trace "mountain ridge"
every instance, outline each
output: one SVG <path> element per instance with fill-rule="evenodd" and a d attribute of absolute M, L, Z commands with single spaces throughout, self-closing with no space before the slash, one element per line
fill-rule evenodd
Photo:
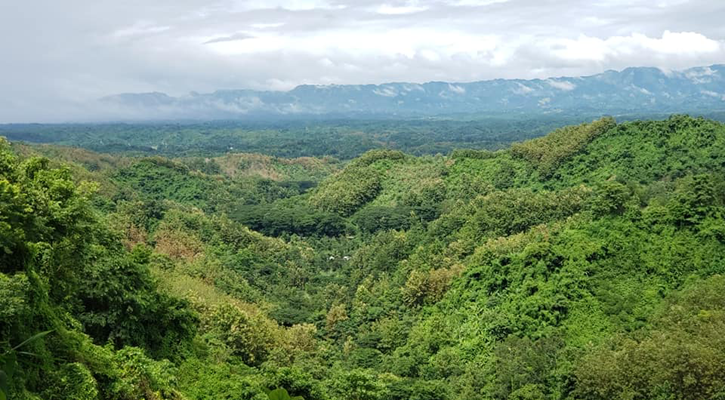
<path fill-rule="evenodd" d="M 351 117 L 372 115 L 414 117 L 485 113 L 492 114 L 619 114 L 636 112 L 667 113 L 714 111 L 725 110 L 725 65 L 717 64 L 676 71 L 666 71 L 652 67 L 630 67 L 620 71 L 609 70 L 594 75 L 574 77 L 553 77 L 542 79 L 499 79 L 469 82 L 434 81 L 423 83 L 395 82 L 379 84 L 344 85 L 300 85 L 288 91 L 259 91 L 247 89 L 222 89 L 209 93 L 191 93 L 176 97 L 160 92 L 126 93 L 100 98 L 98 104 L 116 113 L 120 118 L 153 120 L 179 118 L 203 120 L 285 116 L 316 116 L 337 115 Z"/>

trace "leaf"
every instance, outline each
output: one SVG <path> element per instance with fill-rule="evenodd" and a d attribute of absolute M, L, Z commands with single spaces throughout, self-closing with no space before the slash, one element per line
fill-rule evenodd
<path fill-rule="evenodd" d="M 41 332 L 27 339 L 18 345 L 12 348 L 13 351 L 27 344 L 46 336 L 54 331 L 54 328 L 53 330 L 49 330 L 47 331 Z"/>
<path fill-rule="evenodd" d="M 268 390 L 265 390 L 269 400 L 304 400 L 304 398 L 300 396 L 291 397 L 285 388 L 279 388 L 272 391 Z"/>
<path fill-rule="evenodd" d="M 287 391 L 283 388 L 278 388 L 278 389 L 268 392 L 267 394 L 270 400 L 285 400 L 289 399 L 289 395 Z"/>
<path fill-rule="evenodd" d="M 17 351 L 16 353 L 20 355 L 32 356 L 33 357 L 38 357 L 38 355 L 37 354 L 23 351 Z"/>
<path fill-rule="evenodd" d="M 5 382 L 9 382 L 13 375 L 15 367 L 17 361 L 17 357 L 15 352 L 11 352 L 5 354 L 0 360 L 2 362 L 0 365 L 0 372 L 2 372 Z"/>
<path fill-rule="evenodd" d="M 9 379 L 6 373 L 2 370 L 0 370 L 0 400 L 7 400 L 7 396 L 9 392 Z"/>

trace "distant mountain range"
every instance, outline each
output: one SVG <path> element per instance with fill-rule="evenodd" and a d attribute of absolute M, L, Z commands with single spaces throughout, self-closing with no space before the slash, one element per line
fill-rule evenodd
<path fill-rule="evenodd" d="M 410 83 L 389 83 L 377 85 L 302 85 L 288 91 L 222 90 L 205 94 L 193 93 L 175 98 L 162 93 L 132 93 L 115 95 L 99 99 L 99 105 L 121 118 L 150 120 L 157 119 L 236 119 L 240 118 L 333 116 L 358 117 L 374 116 L 413 117 L 479 113 L 489 114 L 600 114 L 705 112 L 725 110 L 725 65 L 713 65 L 678 71 L 664 71 L 656 68 L 638 67 L 581 77 L 564 77 L 532 80 L 502 79 L 465 83 L 431 82 L 422 84 Z"/>

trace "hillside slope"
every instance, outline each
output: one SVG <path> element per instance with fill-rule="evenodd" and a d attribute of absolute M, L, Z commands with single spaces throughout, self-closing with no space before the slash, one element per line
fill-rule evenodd
<path fill-rule="evenodd" d="M 395 150 L 373 150 L 343 165 L 320 160 L 271 160 L 261 156 L 229 156 L 211 161 L 196 158 L 99 160 L 102 173 L 86 170 L 89 155 L 43 150 L 58 160 L 50 162 L 21 147 L 13 151 L 4 142 L 0 151 L 0 289 L 0 369 L 12 377 L 2 390 L 15 398 L 142 399 L 268 399 L 265 389 L 282 388 L 307 400 L 508 399 L 715 399 L 725 395 L 725 295 L 725 124 L 678 115 L 659 121 L 616 122 L 610 118 L 555 130 L 550 135 L 497 151 L 457 150 L 448 155 L 415 157 Z M 73 160 L 72 171 L 113 190 L 92 194 L 92 184 L 75 185 L 69 170 L 53 168 Z M 53 330 L 27 345 L 40 362 L 12 348 L 37 332 Z M 291 183 L 309 178 L 317 184 L 300 190 Z M 252 191 L 245 170 L 262 176 Z"/>

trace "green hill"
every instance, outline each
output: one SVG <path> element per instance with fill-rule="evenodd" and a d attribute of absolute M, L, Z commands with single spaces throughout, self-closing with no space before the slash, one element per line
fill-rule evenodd
<path fill-rule="evenodd" d="M 244 154 L 215 158 L 181 157 L 176 159 L 111 156 L 52 146 L 35 147 L 0 145 L 0 394 L 12 399 L 268 399 L 284 393 L 306 399 L 408 400 L 526 399 L 725 399 L 725 260 L 725 125 L 705 119 L 674 115 L 666 120 L 617 123 L 610 118 L 555 130 L 546 136 L 496 151 L 461 149 L 444 156 L 413 156 L 394 150 L 374 149 L 344 164 L 332 159 L 286 159 Z"/>

